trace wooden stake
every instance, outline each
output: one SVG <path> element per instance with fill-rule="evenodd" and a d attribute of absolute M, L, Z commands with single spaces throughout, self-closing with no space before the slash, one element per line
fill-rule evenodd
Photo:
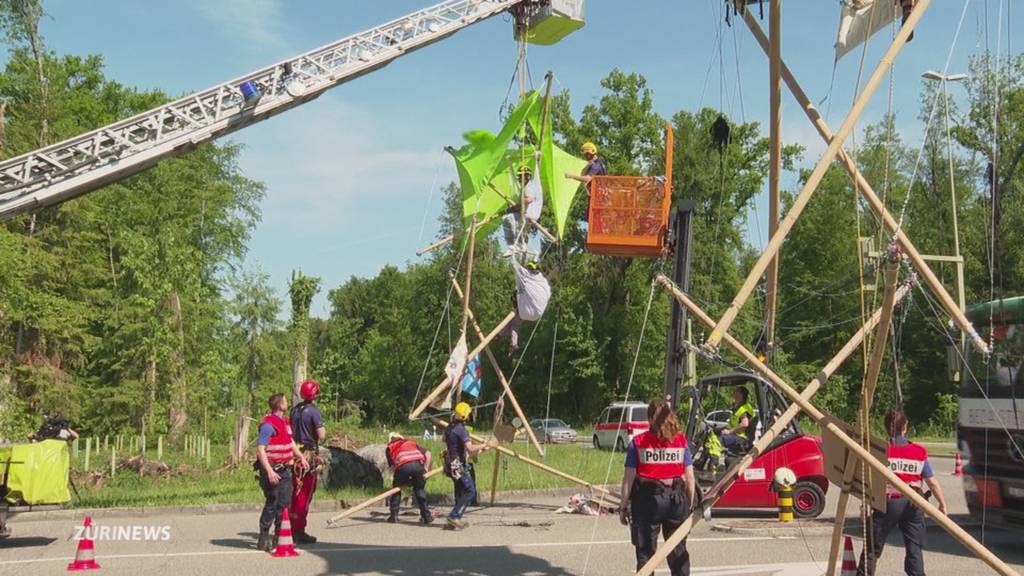
<path fill-rule="evenodd" d="M 210 446 L 211 448 L 210 439 L 207 437 L 205 440 L 204 452 L 206 464 L 209 467 L 211 463 Z"/>
<path fill-rule="evenodd" d="M 84 466 L 83 470 L 88 472 L 90 465 L 91 439 L 87 437 L 86 440 L 85 445 Z"/>
<path fill-rule="evenodd" d="M 509 384 L 495 357 L 488 346 L 483 349 L 492 366 L 496 373 L 505 393 L 508 397 L 515 413 L 523 423 L 529 438 L 531 442 L 542 456 L 546 453 L 528 423 L 528 420 Z M 479 339 L 483 341 L 485 337 L 477 322 L 471 310 L 467 308 L 467 313 L 471 324 Z M 462 291 L 456 279 L 452 275 L 451 280 L 453 285 L 453 289 L 460 298 L 462 297 Z"/>
<path fill-rule="evenodd" d="M 116 474 L 116 452 L 117 450 L 116 446 L 112 446 L 110 454 L 111 460 L 111 478 L 114 478 Z"/>
<path fill-rule="evenodd" d="M 478 355 L 491 341 L 495 339 L 508 324 L 515 318 L 516 312 L 514 311 L 508 314 L 467 356 L 467 362 Z M 451 380 L 446 375 L 439 385 L 410 413 L 409 419 L 412 420 L 419 416 L 436 398 L 446 391 L 447 387 L 451 384 Z"/>
<path fill-rule="evenodd" d="M 829 430 L 837 439 L 858 455 L 861 460 L 884 477 L 887 482 L 931 518 L 951 535 L 997 572 L 1005 576 L 1020 576 L 1015 571 L 988 550 L 959 526 L 942 513 L 926 499 L 893 473 L 888 466 L 877 459 L 856 441 L 848 436 L 844 430 L 826 418 L 826 415 L 805 399 L 783 379 L 764 364 L 741 343 L 729 334 L 724 332 L 721 339 L 736 352 L 754 369 L 762 374 L 782 393 L 795 403 L 822 427 Z M 711 317 L 692 301 L 687 298 L 680 301 L 702 322 L 710 327 L 716 325 Z M 667 542 L 664 549 L 666 553 L 672 548 Z M 663 275 L 659 275 L 658 281 L 662 282 Z"/>
<path fill-rule="evenodd" d="M 401 487 L 394 487 L 378 495 L 368 499 L 350 508 L 331 518 L 327 522 L 327 527 L 332 528 L 340 521 L 349 517 L 360 511 L 365 509 L 388 498 L 392 495 L 401 492 Z M 425 473 L 423 478 L 428 479 L 435 476 L 443 471 L 443 467 L 437 467 Z"/>
<path fill-rule="evenodd" d="M 776 231 L 722 317 L 714 326 L 705 344 L 709 349 L 716 349 L 765 272 L 770 261 L 775 258 L 783 242 L 809 201 L 835 157 L 891 66 L 896 56 L 903 48 L 909 36 L 930 4 L 932 0 L 917 0 L 912 12 L 907 21 L 899 31 L 854 103 L 852 108 L 820 159 Z M 739 6 L 740 11 L 745 11 L 745 7 Z"/>
<path fill-rule="evenodd" d="M 769 84 L 770 102 L 770 153 L 768 225 L 770 238 L 776 234 L 779 222 L 779 199 L 782 143 L 781 138 L 781 123 L 782 119 L 780 71 L 781 51 L 781 0 L 772 0 L 769 13 L 770 33 L 770 80 Z M 766 351 L 770 362 L 773 356 L 776 317 L 779 256 L 774 256 L 769 263 L 766 282 L 766 319 Z"/>
<path fill-rule="evenodd" d="M 157 460 L 162 462 L 163 452 L 163 435 L 159 435 L 157 443 Z"/>
<path fill-rule="evenodd" d="M 859 429 L 866 449 L 870 442 L 869 416 L 887 343 L 895 302 L 895 294 L 900 261 L 898 253 L 890 253 L 885 275 L 885 284 L 881 309 L 882 317 L 877 329 L 864 380 L 862 402 L 858 417 Z M 851 452 L 847 457 L 844 470 L 842 490 L 836 510 L 832 533 L 830 554 L 827 574 L 834 574 L 842 544 L 847 505 L 850 498 L 849 488 L 858 468 L 856 458 Z"/>
<path fill-rule="evenodd" d="M 945 310 L 959 326 L 963 334 L 967 335 L 980 353 L 989 354 L 990 348 L 971 323 L 908 237 L 904 233 L 896 234 L 900 229 L 898 221 L 891 215 L 878 195 L 860 171 L 851 157 L 841 148 L 837 155 L 840 162 L 855 181 L 857 188 L 876 214 L 880 217 L 887 232 L 895 235 L 894 239 L 917 271 L 923 282 L 939 300 Z M 784 61 L 780 61 L 782 77 L 794 97 L 800 104 L 808 118 L 825 141 L 832 141 L 833 134 L 827 124 L 818 112 Z M 769 42 L 753 15 L 746 11 L 744 15 L 744 19 L 758 43 L 767 54 L 769 50 Z"/>
<path fill-rule="evenodd" d="M 495 450 L 494 455 L 494 461 L 491 485 L 490 505 L 493 506 L 495 503 L 498 484 L 498 478 L 500 467 L 501 452 Z"/>

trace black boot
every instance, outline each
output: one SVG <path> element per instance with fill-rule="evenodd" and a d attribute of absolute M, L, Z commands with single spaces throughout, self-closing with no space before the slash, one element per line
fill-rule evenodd
<path fill-rule="evenodd" d="M 271 538 L 269 530 L 261 530 L 258 537 L 257 546 L 257 550 L 268 552 L 272 550 Z"/>
<path fill-rule="evenodd" d="M 393 512 L 387 517 L 386 522 L 394 524 L 395 523 L 397 523 L 397 514 Z"/>

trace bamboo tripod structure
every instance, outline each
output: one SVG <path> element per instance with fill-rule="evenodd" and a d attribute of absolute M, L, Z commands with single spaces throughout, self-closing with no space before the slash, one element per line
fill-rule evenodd
<path fill-rule="evenodd" d="M 850 133 L 868 101 L 929 5 L 931 0 L 919 0 L 905 23 L 897 34 L 837 133 L 833 135 L 781 59 L 777 43 L 777 22 L 772 22 L 773 42 L 769 41 L 752 15 L 737 0 L 731 0 L 813 124 L 829 145 L 793 205 L 724 315 L 716 322 L 661 274 L 656 281 L 665 287 L 712 331 L 704 345 L 713 351 L 723 340 L 794 403 L 777 423 L 790 421 L 801 409 L 852 451 L 843 480 L 852 480 L 854 461 L 859 461 L 881 475 L 887 482 L 998 573 L 1008 575 L 1018 574 L 898 478 L 888 467 L 831 421 L 809 401 L 820 385 L 812 382 L 801 395 L 728 333 L 728 329 L 749 297 L 757 280 L 777 256 L 779 248 L 820 182 L 829 164 L 837 157 L 854 179 L 858 189 L 906 256 L 945 309 L 977 348 L 987 355 L 989 348 L 928 266 L 851 159 L 842 148 L 842 143 Z M 898 264 L 890 263 L 883 306 L 841 352 L 849 356 L 874 324 L 879 331 L 865 378 L 865 396 L 860 419 L 862 426 L 869 416 L 870 404 L 881 363 L 892 307 L 907 289 L 894 290 Z M 637 574 L 649 575 L 665 560 L 669 551 L 690 532 L 696 513 L 677 531 Z M 758 441 L 754 449 L 715 485 L 709 493 L 713 502 L 767 444 Z M 844 491 L 834 534 L 828 575 L 834 574 L 837 547 L 835 534 L 841 535 L 848 493 Z M 816 381 L 827 378 L 832 372 L 823 370 Z M 774 425 L 766 435 L 770 437 L 778 433 Z M 779 3 L 773 2 L 773 19 Z"/>

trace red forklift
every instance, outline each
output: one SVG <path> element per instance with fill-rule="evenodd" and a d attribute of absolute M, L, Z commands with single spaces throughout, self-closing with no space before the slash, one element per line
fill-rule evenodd
<path fill-rule="evenodd" d="M 665 391 L 682 419 L 685 415 L 687 437 L 694 456 L 695 470 L 699 486 L 706 489 L 716 482 L 721 474 L 750 450 L 751 443 L 761 436 L 790 405 L 789 401 L 769 383 L 756 374 L 748 372 L 730 372 L 704 377 L 693 386 L 682 386 L 684 376 L 693 371 L 686 349 L 686 311 L 677 300 L 672 299 L 672 313 L 666 354 Z M 792 470 L 798 480 L 794 486 L 794 515 L 799 518 L 815 518 L 823 512 L 828 482 L 824 473 L 824 460 L 820 438 L 803 434 L 797 422 L 793 421 L 716 502 L 714 508 L 777 508 L 777 495 L 772 489 L 772 482 L 777 470 L 783 466 Z M 685 291 L 689 290 L 689 265 L 692 240 L 692 221 L 695 205 L 692 200 L 679 200 L 664 246 L 674 258 L 673 281 Z M 711 456 L 705 446 L 710 436 L 725 427 L 732 412 L 732 391 L 739 386 L 745 386 L 757 411 L 747 430 L 746 439 L 736 450 L 723 450 L 720 456 Z"/>

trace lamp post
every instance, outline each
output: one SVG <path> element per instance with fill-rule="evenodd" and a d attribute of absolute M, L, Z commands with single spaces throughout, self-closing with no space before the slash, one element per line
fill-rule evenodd
<path fill-rule="evenodd" d="M 965 74 L 951 74 L 945 75 L 933 70 L 928 70 L 921 75 L 924 79 L 939 81 L 942 86 L 944 101 L 945 129 L 947 138 L 947 149 L 952 218 L 954 238 L 954 255 L 957 260 L 956 264 L 957 278 L 958 302 L 961 311 L 965 310 L 964 279 L 964 264 L 960 249 L 958 223 L 958 211 L 955 187 L 954 167 L 950 128 L 950 118 L 948 88 L 948 83 L 964 81 L 969 77 Z M 966 335 L 961 332 L 961 353 L 966 345 Z M 959 372 L 956 378 L 959 382 Z"/>

